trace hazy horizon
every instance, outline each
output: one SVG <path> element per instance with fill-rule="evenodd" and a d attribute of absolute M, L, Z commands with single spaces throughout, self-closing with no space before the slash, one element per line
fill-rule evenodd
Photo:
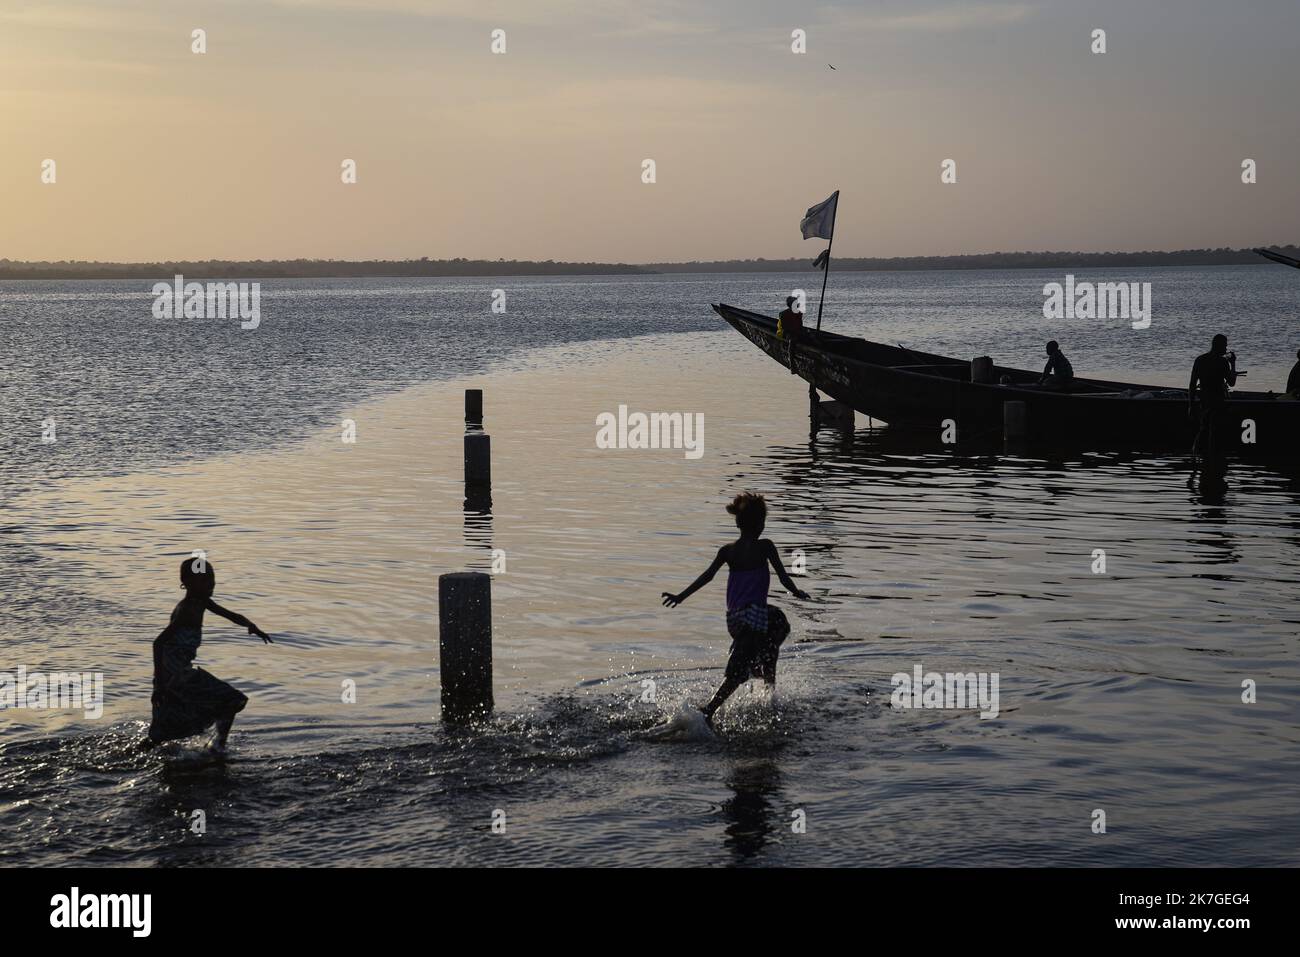
<path fill-rule="evenodd" d="M 641 264 L 812 256 L 822 243 L 799 240 L 798 217 L 836 188 L 842 191 L 835 252 L 844 257 L 946 256 L 1005 250 L 1134 251 L 1234 247 L 1295 242 L 1300 186 L 1289 174 L 1300 146 L 1292 94 L 1300 77 L 1300 5 L 1273 0 L 1223 7 L 1207 2 L 1095 3 L 1084 9 L 1062 2 L 817 4 L 725 1 L 706 10 L 685 3 L 612 0 L 593 13 L 576 0 L 533 3 L 480 0 L 287 0 L 94 4 L 10 2 L 0 13 L 0 118 L 9 148 L 0 153 L 5 215 L 0 222 L 0 259 L 141 262 L 184 260 L 469 258 Z M 1106 29 L 1107 53 L 1090 53 L 1092 29 Z M 791 53 L 791 30 L 807 31 L 807 54 Z M 1258 163 L 1258 183 L 1241 183 L 1241 161 Z M 506 30 L 506 54 L 491 53 L 491 30 Z M 957 162 L 957 183 L 940 183 L 940 163 Z M 206 30 L 207 53 L 190 52 L 195 28 Z M 341 183 L 343 160 L 357 162 L 357 183 Z M 657 183 L 640 181 L 645 158 L 656 160 Z M 41 182 L 44 160 L 57 162 L 57 182 Z"/>

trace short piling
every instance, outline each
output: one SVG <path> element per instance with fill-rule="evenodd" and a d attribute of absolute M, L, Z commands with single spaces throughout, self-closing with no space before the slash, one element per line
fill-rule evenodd
<path fill-rule="evenodd" d="M 1022 444 L 1028 439 L 1028 415 L 1027 404 L 1023 401 L 1013 401 L 1003 402 L 1004 434 L 1004 441 L 1009 444 Z"/>
<path fill-rule="evenodd" d="M 439 633 L 442 717 L 445 722 L 462 724 L 485 718 L 492 713 L 494 705 L 492 679 L 491 575 L 479 572 L 446 573 L 439 577 Z"/>
<path fill-rule="evenodd" d="M 481 426 L 483 419 L 483 393 L 481 389 L 465 389 L 465 422 L 467 426 Z"/>
<path fill-rule="evenodd" d="M 855 411 L 851 405 L 834 400 L 820 402 L 819 421 L 842 431 L 853 432 L 856 426 Z"/>
<path fill-rule="evenodd" d="M 992 384 L 994 380 L 994 366 L 992 358 L 988 356 L 975 357 L 971 362 L 971 382 L 978 384 Z"/>

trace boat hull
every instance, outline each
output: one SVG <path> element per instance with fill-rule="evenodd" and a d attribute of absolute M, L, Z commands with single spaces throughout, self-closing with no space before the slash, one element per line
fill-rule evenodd
<path fill-rule="evenodd" d="M 1077 380 L 1074 393 L 1033 388 L 1039 373 L 995 365 L 992 383 L 971 382 L 970 362 L 828 333 L 808 332 L 794 351 L 793 371 L 825 394 L 893 427 L 942 431 L 951 420 L 960 440 L 1002 436 L 1005 402 L 1022 401 L 1027 408 L 1028 441 L 1105 450 L 1190 448 L 1195 433 L 1185 391 L 1103 380 Z M 1291 458 L 1300 451 L 1300 402 L 1267 394 L 1235 392 L 1225 405 L 1219 433 L 1226 451 Z M 720 316 L 781 365 L 791 368 L 789 344 L 777 337 L 774 319 L 726 305 L 715 305 Z"/>

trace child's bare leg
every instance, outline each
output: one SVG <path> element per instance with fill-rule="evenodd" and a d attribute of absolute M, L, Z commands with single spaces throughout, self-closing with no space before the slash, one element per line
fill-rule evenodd
<path fill-rule="evenodd" d="M 216 722 L 216 728 L 217 734 L 215 744 L 217 749 L 224 750 L 226 746 L 227 740 L 233 724 L 235 713 L 232 713 Z"/>
<path fill-rule="evenodd" d="M 741 679 L 728 675 L 711 700 L 701 709 L 709 723 L 712 723 L 713 715 L 738 687 L 743 683 Z"/>

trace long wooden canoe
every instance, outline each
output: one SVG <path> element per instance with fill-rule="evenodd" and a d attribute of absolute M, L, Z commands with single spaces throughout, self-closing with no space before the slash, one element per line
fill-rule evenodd
<path fill-rule="evenodd" d="M 1026 403 L 1029 440 L 1096 451 L 1189 449 L 1194 437 L 1186 390 L 1116 381 L 1076 378 L 1067 391 L 1036 387 L 1039 372 L 994 365 L 988 381 L 972 382 L 972 362 L 822 331 L 806 330 L 793 355 L 793 371 L 825 394 L 893 427 L 941 431 L 945 419 L 956 423 L 959 437 L 1000 436 L 1006 401 Z M 1288 458 L 1300 456 L 1300 400 L 1272 393 L 1233 391 L 1226 403 L 1220 433 L 1228 451 Z M 712 307 L 726 321 L 784 367 L 791 368 L 790 345 L 776 335 L 776 319 L 724 304 Z"/>

